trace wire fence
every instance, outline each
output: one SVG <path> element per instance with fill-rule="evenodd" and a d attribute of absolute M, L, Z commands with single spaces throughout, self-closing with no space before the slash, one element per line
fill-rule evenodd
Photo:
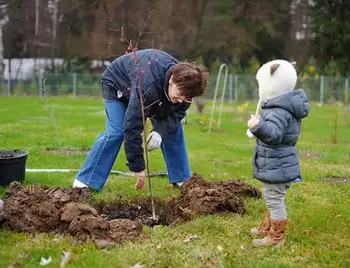
<path fill-rule="evenodd" d="M 296 88 L 303 88 L 305 91 L 310 101 L 318 102 L 322 104 L 327 103 L 333 103 L 340 102 L 344 104 L 349 104 L 349 77 L 331 77 L 322 75 L 318 77 L 299 77 Z M 242 102 L 256 100 L 258 99 L 258 85 L 254 75 L 242 75 L 228 74 L 226 91 L 224 85 L 225 78 L 217 74 L 211 76 L 208 82 L 208 86 L 206 91 L 204 97 L 209 99 L 215 97 L 215 91 L 217 91 L 217 98 L 220 98 L 224 92 L 224 99 L 230 101 Z"/>
<path fill-rule="evenodd" d="M 99 75 L 90 75 L 73 73 L 61 74 L 48 74 L 36 78 L 24 79 L 4 79 L 0 80 L 0 95 L 5 96 L 35 96 L 42 97 L 45 93 L 49 96 L 86 97 L 101 96 L 101 80 Z M 208 83 L 206 91 L 203 98 L 208 99 L 212 99 L 217 91 L 217 98 L 221 98 L 222 94 L 225 88 L 224 100 L 231 102 L 238 102 L 255 101 L 258 97 L 258 89 L 256 80 L 254 75 L 228 74 L 226 78 L 223 71 L 222 74 L 211 74 Z M 308 78 L 299 77 L 297 87 L 305 90 L 310 101 L 315 101 L 321 103 L 331 103 L 340 102 L 345 104 L 349 104 L 349 78 L 341 77 L 331 77 L 321 75 L 320 77 Z M 44 87 L 46 92 L 42 91 Z M 224 86 L 226 80 L 226 88 Z"/>

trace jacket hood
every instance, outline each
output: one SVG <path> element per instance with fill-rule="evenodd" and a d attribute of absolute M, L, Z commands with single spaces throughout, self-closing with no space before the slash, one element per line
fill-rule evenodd
<path fill-rule="evenodd" d="M 291 92 L 265 101 L 263 105 L 262 106 L 263 110 L 265 108 L 281 108 L 286 110 L 289 112 L 294 116 L 299 119 L 305 118 L 305 117 L 309 114 L 310 108 L 306 94 L 303 89 L 298 89 Z"/>

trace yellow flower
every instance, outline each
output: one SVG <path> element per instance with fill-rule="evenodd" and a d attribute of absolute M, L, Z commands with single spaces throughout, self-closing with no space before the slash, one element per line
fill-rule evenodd
<path fill-rule="evenodd" d="M 315 72 L 315 67 L 312 65 L 309 66 L 309 71 L 311 74 Z"/>
<path fill-rule="evenodd" d="M 247 111 L 248 107 L 248 103 L 247 102 L 245 103 L 241 104 L 243 105 L 238 106 L 238 111 L 241 113 L 243 113 Z"/>
<path fill-rule="evenodd" d="M 253 67 L 254 71 L 257 71 L 259 68 L 260 67 L 258 63 L 255 63 Z"/>

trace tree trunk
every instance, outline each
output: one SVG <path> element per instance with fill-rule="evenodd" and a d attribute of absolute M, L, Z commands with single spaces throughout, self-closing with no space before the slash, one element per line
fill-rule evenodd
<path fill-rule="evenodd" d="M 60 0 L 53 0 L 53 8 L 52 27 L 52 33 L 51 60 L 51 70 L 53 75 L 52 80 L 52 91 L 53 95 L 57 95 L 56 79 L 55 75 L 56 73 L 55 63 L 54 63 L 56 55 L 57 28 L 57 13 L 58 6 L 57 8 L 58 2 Z"/>
<path fill-rule="evenodd" d="M 3 84 L 4 80 L 4 50 L 2 34 L 3 25 L 4 25 L 3 21 L 0 21 L 0 92 L 3 90 L 1 90 L 4 83 Z M 10 94 L 9 92 L 8 94 Z"/>
<path fill-rule="evenodd" d="M 36 1 L 35 4 L 35 53 L 34 64 L 34 68 L 35 76 L 37 76 L 38 67 L 37 67 L 38 49 L 38 41 L 39 23 L 39 0 L 34 0 Z"/>

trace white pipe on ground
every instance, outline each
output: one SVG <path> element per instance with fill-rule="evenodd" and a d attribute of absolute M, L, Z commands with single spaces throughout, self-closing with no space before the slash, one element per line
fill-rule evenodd
<path fill-rule="evenodd" d="M 26 169 L 26 172 L 31 173 L 66 173 L 77 172 L 80 170 L 76 169 Z M 134 173 L 117 171 L 118 170 L 111 170 L 110 174 L 115 174 L 123 176 L 129 176 L 134 177 L 135 175 Z M 150 173 L 150 176 L 166 176 L 168 175 L 167 172 L 153 172 L 155 173 Z"/>

